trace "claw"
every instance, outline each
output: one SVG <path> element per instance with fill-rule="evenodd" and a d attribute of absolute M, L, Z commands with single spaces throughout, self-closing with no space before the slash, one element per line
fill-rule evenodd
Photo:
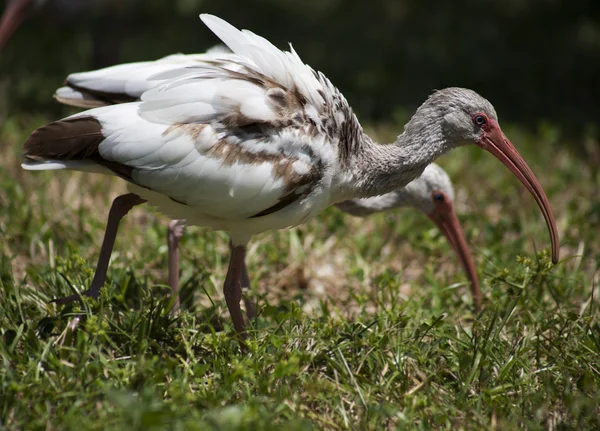
<path fill-rule="evenodd" d="M 54 303 L 58 305 L 64 305 L 68 304 L 77 300 L 82 300 L 84 295 L 85 296 L 93 298 L 97 298 L 99 296 L 92 293 L 90 293 L 89 290 L 83 292 L 60 298 L 53 299 L 48 303 Z"/>

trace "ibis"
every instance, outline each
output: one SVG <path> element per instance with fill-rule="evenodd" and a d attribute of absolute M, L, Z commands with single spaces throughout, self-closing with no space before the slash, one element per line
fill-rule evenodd
<path fill-rule="evenodd" d="M 242 295 L 241 280 L 247 245 L 253 234 L 300 225 L 331 205 L 348 200 L 383 195 L 404 187 L 422 174 L 426 167 L 438 157 L 461 145 L 474 144 L 491 153 L 510 169 L 531 193 L 542 211 L 550 233 L 553 261 L 557 262 L 559 255 L 558 233 L 549 202 L 538 180 L 499 126 L 497 115 L 491 103 L 472 90 L 453 87 L 433 92 L 417 110 L 393 145 L 375 143 L 364 131 L 343 95 L 324 75 L 305 64 L 294 50 L 281 51 L 265 39 L 247 30 L 241 31 L 219 18 L 204 14 L 200 18 L 238 58 L 171 70 L 158 77 L 164 81 L 142 94 L 141 101 L 94 108 L 46 125 L 34 131 L 24 144 L 22 167 L 28 170 L 71 169 L 117 176 L 127 181 L 129 193 L 117 198 L 111 207 L 101 254 L 112 248 L 120 219 L 134 206 L 146 202 L 173 219 L 230 233 L 232 249 L 223 292 L 236 332 L 244 335 L 246 326 L 240 305 Z M 89 289 L 81 294 L 97 296 L 102 284 L 95 277 Z"/>

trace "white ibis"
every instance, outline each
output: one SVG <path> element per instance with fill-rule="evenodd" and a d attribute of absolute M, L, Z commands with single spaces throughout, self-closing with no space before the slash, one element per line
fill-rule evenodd
<path fill-rule="evenodd" d="M 418 209 L 428 216 L 437 226 L 450 243 L 458 258 L 470 282 L 470 288 L 476 311 L 481 310 L 482 300 L 479 282 L 475 266 L 461 226 L 454 210 L 454 191 L 449 176 L 440 166 L 433 163 L 426 167 L 421 176 L 413 181 L 403 188 L 380 196 L 345 201 L 335 205 L 342 211 L 359 217 L 365 217 L 375 213 L 389 211 L 403 207 L 410 207 Z"/>
<path fill-rule="evenodd" d="M 203 54 L 184 55 L 176 54 L 153 61 L 140 62 L 118 65 L 92 71 L 70 74 L 65 81 L 66 86 L 58 89 L 55 95 L 56 99 L 62 103 L 73 106 L 87 108 L 139 100 L 142 94 L 161 83 L 155 76 L 165 72 L 183 67 L 192 67 L 202 63 L 219 61 L 219 59 L 240 60 L 222 45 L 217 45 Z M 452 204 L 454 194 L 451 181 L 443 169 L 437 165 L 431 163 L 421 175 L 404 188 L 382 196 L 342 202 L 336 206 L 343 211 L 358 216 L 363 216 L 407 206 L 421 210 L 433 220 L 450 242 L 468 276 L 476 310 L 481 308 L 481 296 L 479 283 L 474 264 Z M 179 284 L 179 242 L 184 230 L 184 221 L 174 220 L 168 224 L 169 284 L 172 289 L 176 308 Z M 249 280 L 244 266 L 242 287 L 249 287 Z"/>
<path fill-rule="evenodd" d="M 30 170 L 72 169 L 117 176 L 127 181 L 130 193 L 115 199 L 111 208 L 101 255 L 114 241 L 120 219 L 135 205 L 147 202 L 172 218 L 230 233 L 233 248 L 224 286 L 224 294 L 236 332 L 245 334 L 245 324 L 240 305 L 241 295 L 240 279 L 247 245 L 252 235 L 269 230 L 283 229 L 301 224 L 331 205 L 346 200 L 381 195 L 405 186 L 420 175 L 433 160 L 456 147 L 470 143 L 489 151 L 510 169 L 533 195 L 544 216 L 550 232 L 553 261 L 558 261 L 558 234 L 549 203 L 538 181 L 519 153 L 501 131 L 494 108 L 488 101 L 473 91 L 460 88 L 449 88 L 433 93 L 418 109 L 394 144 L 380 146 L 366 135 L 345 99 L 326 77 L 303 63 L 295 51 L 283 52 L 261 37 L 249 31 L 240 31 L 221 19 L 210 15 L 201 15 L 201 20 L 241 59 L 165 72 L 167 81 L 143 94 L 141 101 L 92 109 L 39 128 L 25 141 L 23 168 Z M 102 285 L 95 279 L 84 295 L 97 296 Z"/>

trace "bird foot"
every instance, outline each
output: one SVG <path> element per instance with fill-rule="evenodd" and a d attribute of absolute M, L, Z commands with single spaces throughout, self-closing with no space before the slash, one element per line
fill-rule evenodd
<path fill-rule="evenodd" d="M 94 298 L 98 298 L 99 292 L 92 291 L 91 289 L 86 290 L 86 291 L 68 296 L 51 300 L 50 303 L 55 303 L 58 305 L 65 305 L 75 301 L 83 299 L 83 296 Z"/>

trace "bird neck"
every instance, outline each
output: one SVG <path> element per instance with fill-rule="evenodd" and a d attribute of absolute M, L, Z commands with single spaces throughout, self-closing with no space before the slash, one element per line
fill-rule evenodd
<path fill-rule="evenodd" d="M 425 168 L 448 149 L 448 143 L 443 137 L 441 127 L 434 125 L 420 127 L 411 120 L 407 125 L 404 131 L 393 144 L 382 145 L 374 142 L 364 132 L 360 138 L 359 151 L 356 151 L 350 165 L 352 194 L 352 198 L 360 198 L 383 195 L 404 187 L 413 180 L 421 175 Z"/>
<path fill-rule="evenodd" d="M 375 213 L 383 212 L 407 206 L 412 206 L 411 195 L 402 192 L 406 189 L 402 189 L 379 196 L 375 196 L 367 198 L 348 200 L 336 204 L 336 207 L 342 211 L 349 214 L 360 217 L 365 217 Z"/>

